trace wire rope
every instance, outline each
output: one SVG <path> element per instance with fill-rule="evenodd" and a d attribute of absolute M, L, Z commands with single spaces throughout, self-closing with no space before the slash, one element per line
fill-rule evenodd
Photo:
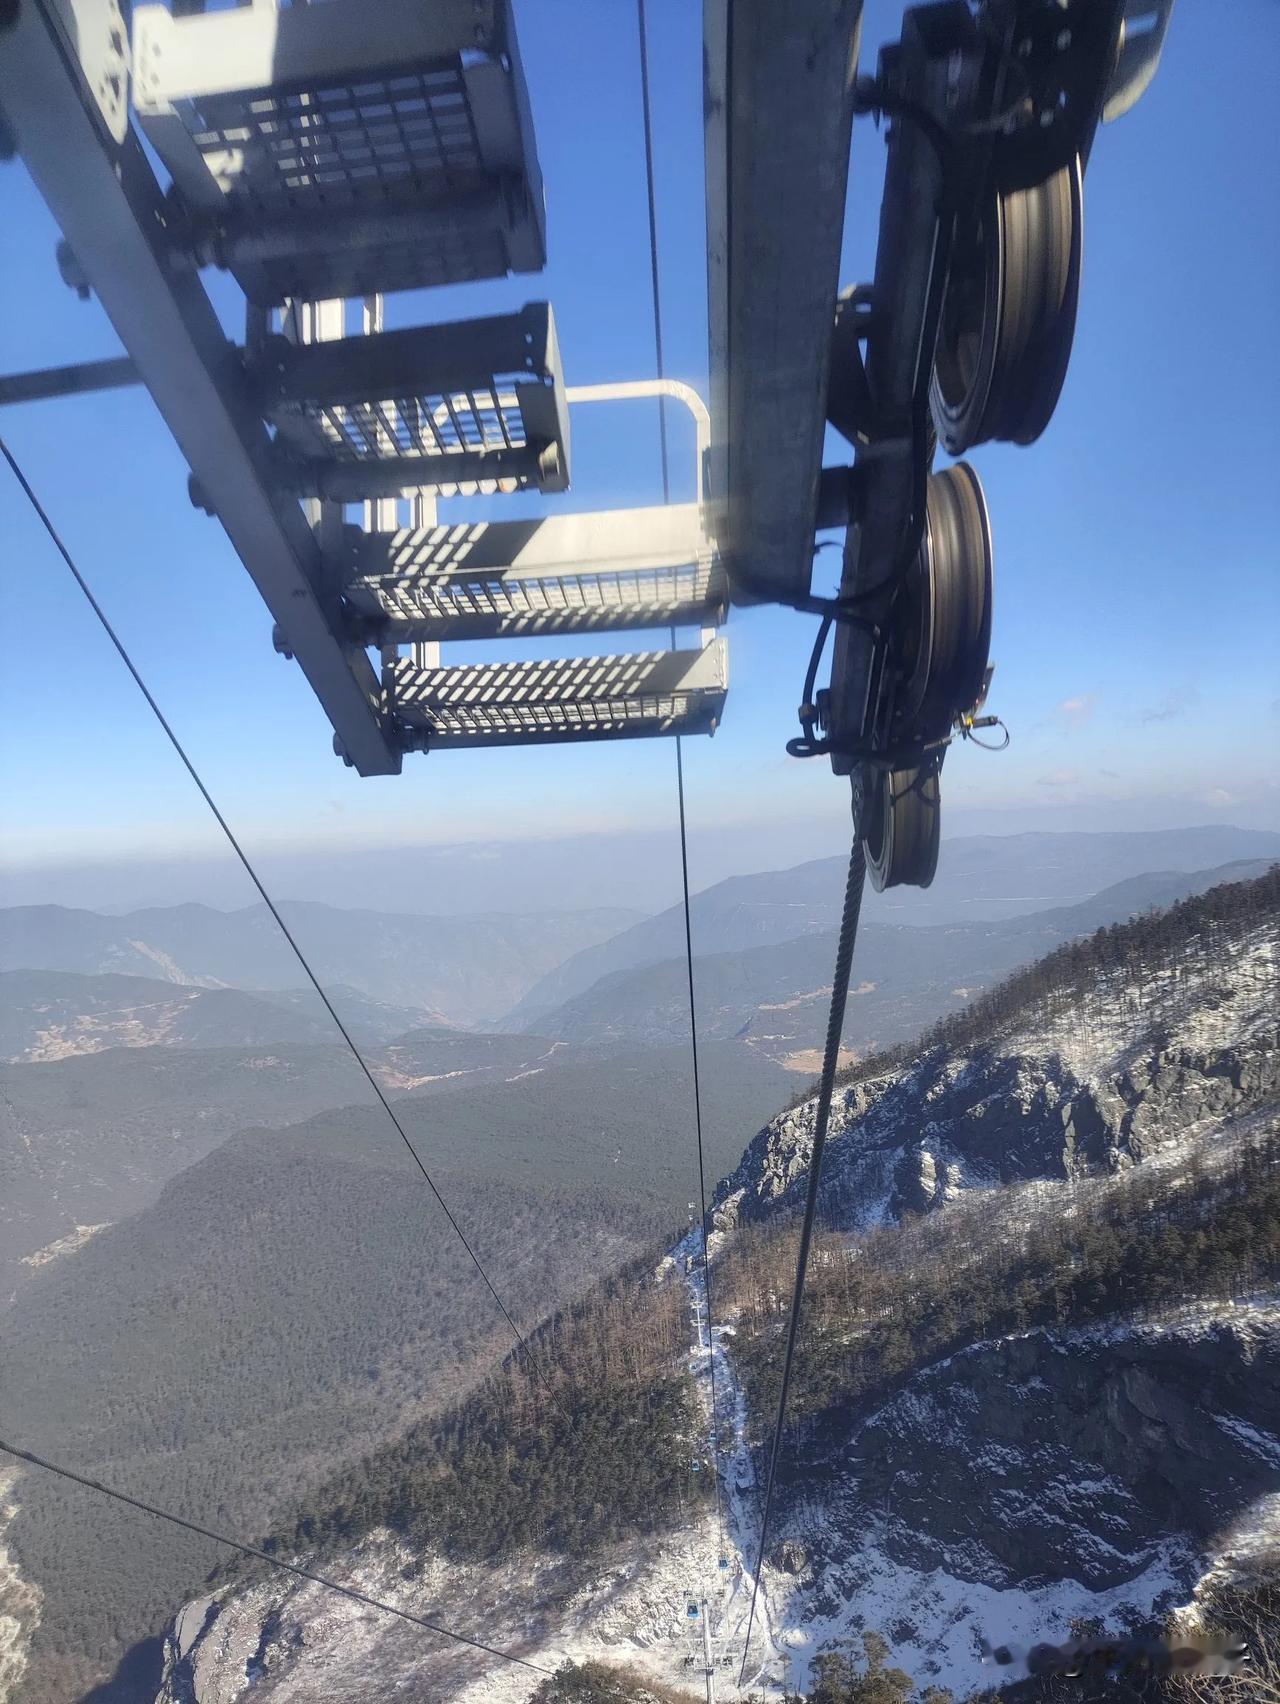
<path fill-rule="evenodd" d="M 443 1637 L 504 1661 L 548 1675 L 556 1671 L 454 1631 L 308 1569 L 273 1556 L 269 1552 L 198 1524 L 0 1439 L 0 1452 L 150 1516 L 331 1591 Z"/>
<path fill-rule="evenodd" d="M 531 1348 L 422 1159 L 389 1100 L 241 844 L 76 563 L 7 443 L 0 437 L 0 452 L 96 617 L 258 893 L 421 1174 L 446 1219 L 489 1292 L 513 1338 L 544 1385 L 555 1406 L 564 1413 L 558 1397 Z"/>
<path fill-rule="evenodd" d="M 775 1482 L 800 1319 L 809 1254 L 818 1203 L 822 1162 L 829 1121 L 865 878 L 865 857 L 861 836 L 855 835 L 846 883 L 823 1062 L 816 1112 L 807 1190 L 785 1348 L 778 1408 L 772 1439 L 758 1547 L 739 1684 L 744 1683 L 769 1527 L 774 1504 Z"/>
<path fill-rule="evenodd" d="M 718 1558 L 725 1554 L 725 1532 L 719 1480 L 719 1459 L 711 1273 L 708 1252 L 706 1176 L 698 1027 L 692 940 L 686 801 L 681 735 L 675 735 L 677 791 L 685 948 L 701 1228 L 703 1286 L 706 1303 L 708 1358 L 711 1416 L 712 1471 L 718 1539 Z M 646 180 L 650 267 L 656 370 L 659 380 L 666 379 L 662 322 L 651 94 L 649 73 L 646 0 L 636 0 Z M 665 399 L 659 398 L 660 455 L 664 506 L 670 502 L 669 447 L 666 426 Z M 674 622 L 669 630 L 673 649 L 677 641 Z"/>

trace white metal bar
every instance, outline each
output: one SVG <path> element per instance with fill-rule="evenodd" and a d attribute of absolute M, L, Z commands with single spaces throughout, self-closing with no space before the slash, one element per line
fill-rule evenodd
<path fill-rule="evenodd" d="M 711 419 L 704 400 L 692 386 L 670 379 L 643 380 L 606 384 L 568 386 L 565 390 L 566 402 L 573 404 L 657 398 L 664 397 L 685 405 L 694 420 L 697 458 L 696 475 L 697 501 L 702 504 L 704 497 L 704 466 L 711 439 Z"/>
<path fill-rule="evenodd" d="M 379 534 L 394 533 L 399 526 L 398 501 L 394 496 L 366 500 L 363 506 L 363 524 L 366 531 Z M 379 293 L 364 298 L 362 309 L 362 331 L 364 335 L 382 333 L 384 326 L 384 297 Z M 385 428 L 379 428 L 379 453 L 388 454 L 394 453 L 394 445 Z M 397 406 L 391 401 L 388 406 L 393 409 Z"/>

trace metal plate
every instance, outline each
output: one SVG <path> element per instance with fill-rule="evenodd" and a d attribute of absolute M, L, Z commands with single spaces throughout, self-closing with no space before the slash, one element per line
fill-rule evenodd
<path fill-rule="evenodd" d="M 383 670 L 389 713 L 401 727 L 404 749 L 493 746 L 713 732 L 722 711 L 727 683 L 724 642 L 717 639 L 698 651 L 644 653 L 427 669 L 403 659 Z"/>
<path fill-rule="evenodd" d="M 158 6 L 139 6 L 134 17 L 137 118 L 171 174 L 189 215 L 198 256 L 228 266 L 252 300 L 263 303 L 357 295 L 480 279 L 539 269 L 546 260 L 541 188 L 527 103 L 507 5 L 406 7 L 405 0 L 328 0 L 323 5 L 284 8 L 261 5 L 177 18 Z"/>
<path fill-rule="evenodd" d="M 691 504 L 494 523 L 468 523 L 356 537 L 357 571 L 343 586 L 348 606 L 379 643 L 408 641 L 716 623 L 727 596 L 723 570 L 702 530 L 699 505 Z"/>

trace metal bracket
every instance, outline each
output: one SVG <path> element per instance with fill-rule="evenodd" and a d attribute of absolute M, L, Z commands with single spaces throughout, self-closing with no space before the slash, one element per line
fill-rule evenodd
<path fill-rule="evenodd" d="M 128 28 L 118 0 L 50 0 L 51 14 L 73 63 L 76 64 L 103 128 L 111 141 L 122 145 L 128 133 L 131 53 Z"/>
<path fill-rule="evenodd" d="M 1001 49 L 1000 62 L 1010 70 L 1005 85 L 1011 118 L 992 132 L 991 173 L 1001 191 L 1033 187 L 1067 166 L 1078 156 L 1086 163 L 1102 115 L 1104 99 L 1119 58 L 1126 0 L 987 0 L 980 21 Z"/>
<path fill-rule="evenodd" d="M 831 348 L 826 418 L 852 445 L 866 445 L 875 435 L 875 409 L 866 370 L 863 348 L 873 326 L 873 298 L 869 286 L 855 286 L 841 293 L 837 306 Z"/>

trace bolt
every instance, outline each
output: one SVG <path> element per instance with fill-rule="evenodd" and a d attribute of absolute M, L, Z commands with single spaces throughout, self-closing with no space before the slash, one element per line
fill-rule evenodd
<path fill-rule="evenodd" d="M 58 242 L 55 252 L 56 260 L 60 274 L 65 284 L 74 290 L 78 298 L 83 301 L 89 299 L 91 292 L 89 280 L 68 243 L 63 239 Z"/>

